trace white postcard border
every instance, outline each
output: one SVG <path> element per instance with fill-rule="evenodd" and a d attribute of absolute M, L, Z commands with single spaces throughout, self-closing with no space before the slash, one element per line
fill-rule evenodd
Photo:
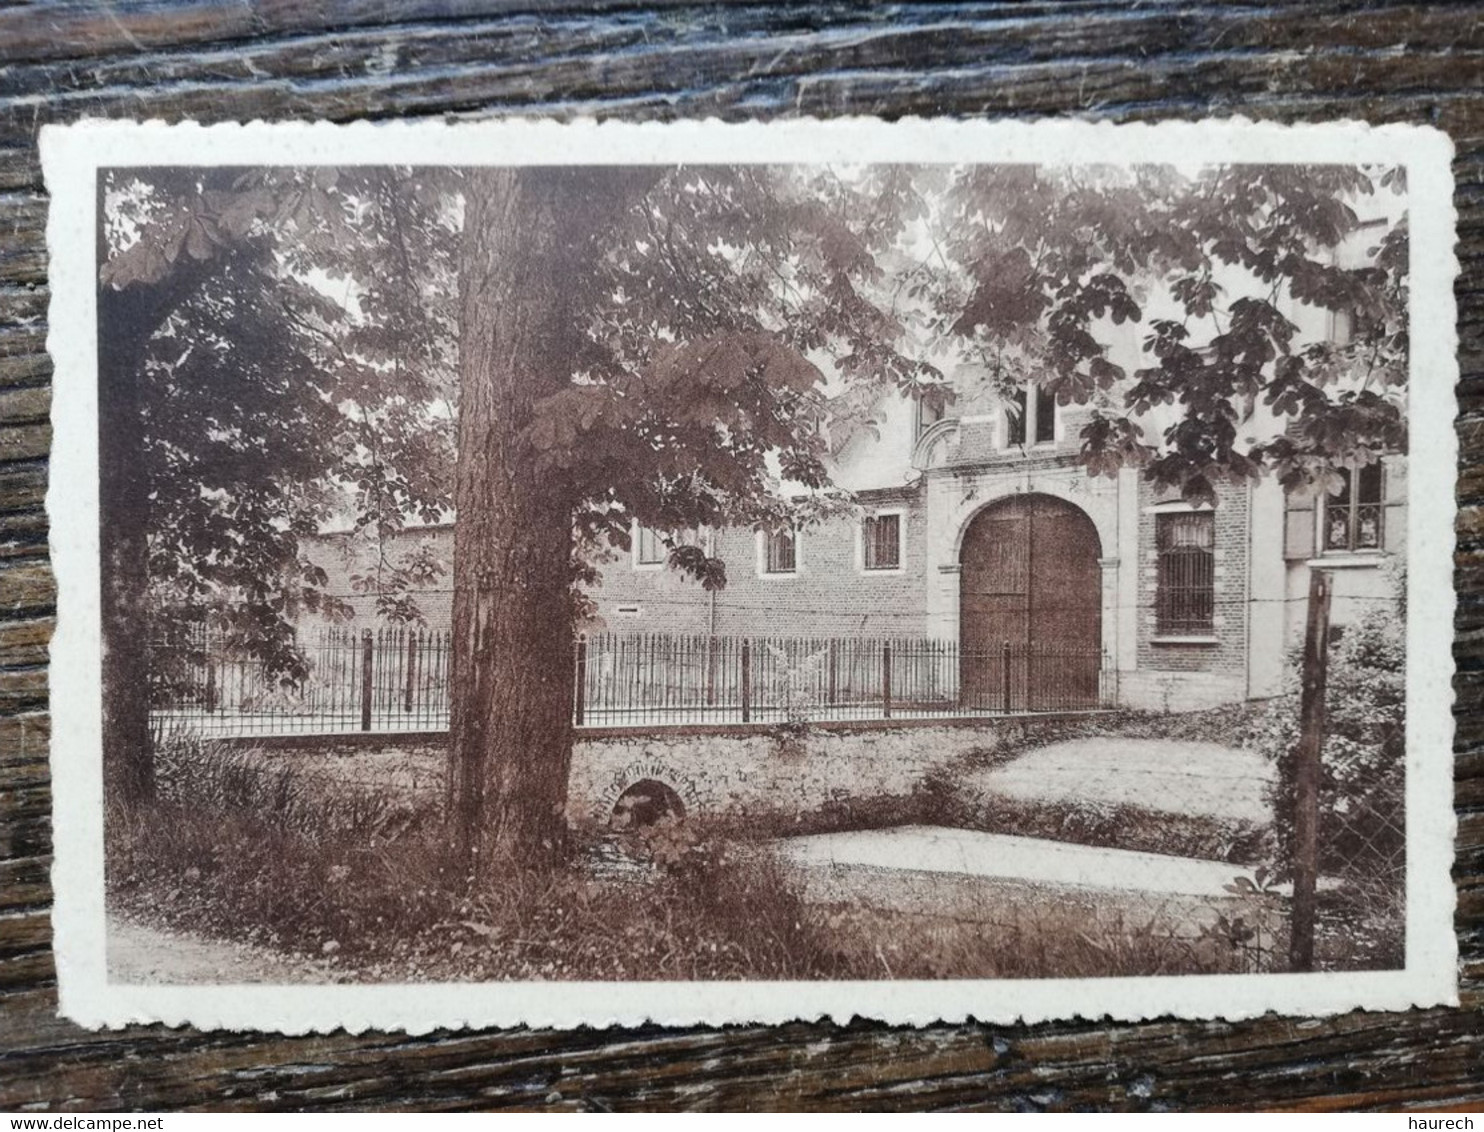
<path fill-rule="evenodd" d="M 828 122 L 627 124 L 546 122 L 181 125 L 92 122 L 42 129 L 41 150 L 51 209 L 48 223 L 51 299 L 48 346 L 55 364 L 51 477 L 48 500 L 59 619 L 51 654 L 54 940 L 62 1014 L 89 1028 L 144 1022 L 287 1032 L 387 1029 L 421 1033 L 438 1027 L 762 1023 L 857 1016 L 911 1024 L 968 1019 L 1000 1023 L 1069 1018 L 1243 1018 L 1270 1012 L 1319 1016 L 1358 1008 L 1394 1010 L 1457 1002 L 1452 785 L 1453 575 L 1457 350 L 1451 142 L 1432 128 L 1345 123 L 1286 126 L 1232 120 L 1119 126 L 1068 121 L 1003 123 L 848 119 Z M 1069 163 L 1407 163 L 1411 236 L 1411 320 L 1407 785 L 1407 964 L 1402 971 L 1135 978 L 894 982 L 510 983 L 435 985 L 149 986 L 108 983 L 104 950 L 94 185 L 97 168 L 130 165 L 679 163 L 1011 162 Z"/>

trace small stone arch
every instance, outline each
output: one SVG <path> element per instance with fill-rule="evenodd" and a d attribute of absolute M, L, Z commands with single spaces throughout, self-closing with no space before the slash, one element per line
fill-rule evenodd
<path fill-rule="evenodd" d="M 913 467 L 920 471 L 939 465 L 942 461 L 948 444 L 956 440 L 961 430 L 960 421 L 956 418 L 947 418 L 936 422 L 923 432 L 914 446 L 911 461 Z"/>
<path fill-rule="evenodd" d="M 679 793 L 669 784 L 654 778 L 643 778 L 626 787 L 615 800 L 608 820 L 611 828 L 619 832 L 651 826 L 665 820 L 681 821 L 686 817 L 686 809 Z"/>

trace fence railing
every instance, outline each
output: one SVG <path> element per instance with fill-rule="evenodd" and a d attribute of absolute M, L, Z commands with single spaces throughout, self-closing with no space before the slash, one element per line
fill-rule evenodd
<path fill-rule="evenodd" d="M 177 724 L 205 733 L 223 735 L 284 734 L 359 731 L 433 731 L 446 729 L 449 721 L 451 634 L 447 632 L 389 628 L 375 629 L 324 628 L 299 645 L 306 668 L 301 679 L 289 679 L 270 671 L 260 660 L 204 635 L 155 644 L 151 650 L 152 716 L 156 727 Z"/>
<path fill-rule="evenodd" d="M 1086 710 L 1109 706 L 1116 700 L 1115 676 L 1099 650 L 1009 643 L 969 650 L 952 641 L 923 638 L 827 638 L 601 634 L 578 639 L 575 652 L 573 721 L 577 726 L 662 725 L 971 716 Z M 447 632 L 326 628 L 301 647 L 305 670 L 296 680 L 274 675 L 259 661 L 204 637 L 155 645 L 152 655 L 152 713 L 157 726 L 178 725 L 216 735 L 445 730 L 449 721 L 451 637 Z"/>
<path fill-rule="evenodd" d="M 904 718 L 937 715 L 974 715 L 1085 710 L 1111 705 L 1116 697 L 1112 674 L 1100 650 L 1010 643 L 983 649 L 963 649 L 957 642 L 926 638 L 839 638 L 678 636 L 665 634 L 605 634 L 578 641 L 574 720 L 578 725 Z"/>

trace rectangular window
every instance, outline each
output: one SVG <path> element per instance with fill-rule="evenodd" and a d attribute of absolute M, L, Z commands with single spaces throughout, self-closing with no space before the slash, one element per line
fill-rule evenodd
<path fill-rule="evenodd" d="M 788 574 L 795 573 L 797 569 L 797 534 L 793 529 L 767 533 L 765 537 L 765 572 L 769 574 Z"/>
<path fill-rule="evenodd" d="M 1214 630 L 1214 515 L 1210 512 L 1158 514 L 1156 530 L 1158 557 L 1157 595 L 1157 632 L 1167 636 L 1208 635 Z"/>
<path fill-rule="evenodd" d="M 665 563 L 667 557 L 667 548 L 660 533 L 640 525 L 635 538 L 634 557 L 636 565 L 653 565 Z"/>
<path fill-rule="evenodd" d="M 1005 404 L 1005 447 L 1023 447 L 1029 442 L 1035 444 L 1047 444 L 1055 442 L 1056 403 L 1054 394 L 1037 384 L 1032 395 L 1025 389 L 1016 390 Z"/>
<path fill-rule="evenodd" d="M 1382 469 L 1380 463 L 1372 463 L 1362 468 L 1342 470 L 1343 486 L 1340 493 L 1326 497 L 1324 513 L 1324 549 L 1328 552 L 1346 552 L 1378 550 L 1382 547 L 1383 524 Z"/>
<path fill-rule="evenodd" d="M 893 570 L 901 567 L 901 516 L 896 513 L 866 517 L 862 527 L 864 557 L 864 569 L 869 570 Z"/>
<path fill-rule="evenodd" d="M 926 399 L 918 398 L 915 402 L 916 425 L 915 434 L 919 438 L 933 425 L 943 418 L 944 411 L 940 402 L 929 403 Z"/>
<path fill-rule="evenodd" d="M 1334 345 L 1340 347 L 1348 346 L 1352 340 L 1354 332 L 1354 316 L 1352 311 L 1347 309 L 1331 311 L 1331 340 Z"/>
<path fill-rule="evenodd" d="M 1051 443 L 1055 441 L 1055 415 L 1056 403 L 1055 396 L 1043 387 L 1037 386 L 1036 390 L 1034 434 L 1036 443 Z"/>
<path fill-rule="evenodd" d="M 1027 423 L 1028 401 L 1026 390 L 1020 388 L 1013 395 L 1005 409 L 1006 424 L 1005 433 L 1007 447 L 1024 446 L 1027 434 Z"/>

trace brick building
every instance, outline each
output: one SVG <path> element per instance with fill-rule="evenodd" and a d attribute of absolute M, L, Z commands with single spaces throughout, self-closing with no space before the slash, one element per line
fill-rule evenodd
<path fill-rule="evenodd" d="M 1407 542 L 1405 457 L 1397 456 L 1351 471 L 1342 492 L 1318 500 L 1287 498 L 1276 481 L 1218 485 L 1215 506 L 1195 506 L 1146 484 L 1135 469 L 1093 478 L 1078 459 L 1088 408 L 1061 405 L 1033 384 L 1006 398 L 982 374 L 963 369 L 952 376 L 955 396 L 940 418 L 893 394 L 878 405 L 876 429 L 845 444 L 832 469 L 836 482 L 854 495 L 854 514 L 795 531 L 715 530 L 692 535 L 727 563 L 728 585 L 712 594 L 667 565 L 664 535 L 635 528 L 628 551 L 615 551 L 592 593 L 598 630 L 731 637 L 925 638 L 954 645 L 965 689 L 979 679 L 973 658 L 1013 647 L 1046 657 L 1047 671 L 1093 659 L 1107 697 L 1134 708 L 1180 710 L 1273 695 L 1281 688 L 1287 654 L 1302 638 L 1310 570 L 1333 569 L 1333 621 L 1339 627 L 1376 614 L 1397 599 L 1397 570 Z M 348 583 L 370 552 L 332 535 L 311 552 L 362 617 L 374 615 L 374 599 Z M 1345 339 L 1345 319 L 1279 296 L 1299 343 Z M 1130 372 L 1147 363 L 1140 325 L 1100 326 L 1110 358 Z M 452 529 L 443 527 L 404 533 L 385 556 L 393 564 L 417 544 L 452 562 Z M 449 580 L 419 596 L 426 616 L 434 624 L 447 618 Z M 1255 404 L 1239 427 L 1255 437 L 1282 427 Z M 1146 319 L 1184 314 L 1156 288 L 1144 302 Z M 1364 230 L 1335 256 L 1361 261 L 1374 236 Z M 1162 427 L 1157 413 L 1143 423 L 1151 435 Z"/>

